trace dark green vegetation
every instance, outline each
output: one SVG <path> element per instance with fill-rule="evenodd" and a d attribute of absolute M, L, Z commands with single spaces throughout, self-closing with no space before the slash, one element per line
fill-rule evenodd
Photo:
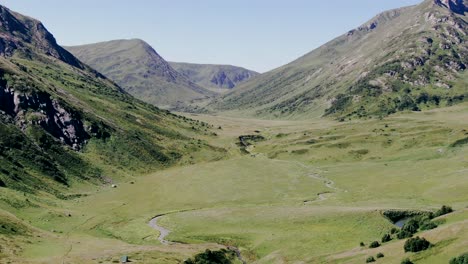
<path fill-rule="evenodd" d="M 414 264 L 409 258 L 405 258 L 407 259 L 402 260 L 401 264 Z"/>
<path fill-rule="evenodd" d="M 40 22 L 0 7 L 0 14 L 3 45 L 1 52 L 7 55 L 0 58 L 0 186 L 31 193 L 45 191 L 63 197 L 64 188 L 75 182 L 85 182 L 98 183 L 117 179 L 128 172 L 145 172 L 163 168 L 184 161 L 185 153 L 205 149 L 209 151 L 218 152 L 205 143 L 192 138 L 208 129 L 208 125 L 181 117 L 142 102 L 130 96 L 106 78 L 79 61 L 56 43 L 53 37 Z M 120 172 L 116 172 L 112 168 L 119 168 Z"/>
<path fill-rule="evenodd" d="M 366 259 L 366 263 L 371 263 L 376 261 L 374 257 L 372 256 L 371 256 Z"/>
<path fill-rule="evenodd" d="M 229 250 L 223 249 L 216 251 L 206 250 L 205 252 L 201 253 L 198 254 L 191 259 L 184 261 L 184 264 L 231 264 L 236 257 L 236 256 L 235 252 Z"/>
<path fill-rule="evenodd" d="M 378 258 L 383 258 L 384 256 L 384 254 L 383 253 L 379 253 L 375 256 Z"/>
<path fill-rule="evenodd" d="M 416 237 L 414 238 L 410 238 L 405 242 L 404 247 L 405 252 L 417 252 L 422 251 L 428 249 L 431 245 L 431 243 L 424 238 Z"/>
<path fill-rule="evenodd" d="M 468 253 L 465 253 L 463 254 L 458 257 L 451 259 L 449 264 L 468 264 Z"/>
<path fill-rule="evenodd" d="M 189 101 L 200 99 L 204 99 L 214 95 L 214 93 L 190 81 L 185 75 L 181 74 L 175 70 L 150 46 L 144 41 L 137 39 L 130 40 L 118 40 L 72 47 L 67 47 L 68 50 L 81 60 L 97 70 L 115 82 L 130 94 L 146 102 L 166 108 L 173 108 L 184 107 Z"/>
<path fill-rule="evenodd" d="M 376 117 L 385 116 L 402 111 L 417 111 L 456 104 L 468 100 L 466 66 L 468 62 L 468 49 L 466 45 L 467 25 L 466 15 L 456 13 L 433 0 L 426 0 L 418 5 L 384 12 L 358 28 L 354 29 L 293 62 L 256 78 L 212 103 L 206 108 L 216 111 L 236 111 L 240 110 L 253 115 L 269 117 L 290 117 L 307 118 L 325 115 L 335 117 L 339 119 Z"/>
<path fill-rule="evenodd" d="M 375 248 L 380 247 L 380 243 L 378 241 L 374 241 L 370 243 L 369 248 Z"/>
<path fill-rule="evenodd" d="M 203 87 L 217 92 L 225 90 L 232 89 L 258 75 L 259 73 L 239 67 L 228 65 L 199 64 L 186 63 L 172 62 L 168 63 L 178 72 L 182 74 L 195 83 Z"/>

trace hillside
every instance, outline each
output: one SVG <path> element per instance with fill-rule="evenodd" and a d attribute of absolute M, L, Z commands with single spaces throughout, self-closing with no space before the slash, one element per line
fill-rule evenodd
<path fill-rule="evenodd" d="M 228 65 L 197 64 L 174 62 L 168 62 L 175 70 L 184 75 L 193 82 L 201 86 L 216 92 L 226 91 L 227 90 L 232 89 L 258 75 L 259 73 L 239 67 Z"/>
<path fill-rule="evenodd" d="M 186 77 L 175 70 L 149 45 L 144 41 L 137 39 L 130 40 L 115 40 L 111 41 L 65 48 L 79 59 L 89 65 L 115 82 L 130 94 L 148 103 L 161 107 L 171 109 L 187 105 L 191 100 L 204 99 L 213 95 L 214 93 L 192 82 Z"/>
<path fill-rule="evenodd" d="M 388 11 L 378 15 L 363 25 L 331 41 L 319 48 L 289 64 L 264 74 L 242 85 L 235 90 L 211 103 L 206 109 L 214 111 L 239 111 L 253 115 L 269 117 L 288 117 L 309 118 L 315 116 L 330 115 L 341 118 L 353 117 L 382 116 L 405 110 L 421 110 L 458 103 L 467 99 L 467 77 L 465 70 L 468 60 L 468 49 L 466 44 L 467 22 L 465 13 L 467 1 L 453 0 L 448 1 L 426 0 L 419 5 Z"/>
<path fill-rule="evenodd" d="M 196 130 L 206 130 L 205 124 L 198 123 L 162 110 L 133 98 L 103 76 L 79 61 L 71 54 L 57 44 L 54 38 L 39 21 L 19 14 L 0 5 L 0 186 L 29 193 L 45 191 L 60 196 L 68 191 L 65 187 L 77 182 L 88 183 L 111 182 L 130 172 L 141 172 L 163 168 L 176 163 L 190 162 L 185 153 L 207 150 L 209 154 L 217 152 L 208 146 L 204 148 L 205 143 L 196 141 L 192 137 L 201 133 Z"/>

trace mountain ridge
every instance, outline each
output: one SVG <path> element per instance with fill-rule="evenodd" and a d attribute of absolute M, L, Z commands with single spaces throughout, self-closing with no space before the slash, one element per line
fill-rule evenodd
<path fill-rule="evenodd" d="M 200 134 L 202 125 L 206 130 L 206 124 L 197 123 L 188 119 L 150 105 L 132 97 L 113 82 L 81 62 L 57 44 L 54 37 L 39 21 L 11 11 L 0 5 L 0 40 L 4 52 L 0 57 L 0 187 L 29 193 L 44 192 L 60 197 L 67 193 L 67 187 L 75 183 L 90 184 L 104 183 L 107 179 L 124 177 L 128 171 L 141 171 L 158 169 L 183 161 L 187 150 L 197 152 L 204 146 L 208 153 L 215 153 L 219 151 L 200 141 L 200 148 L 191 146 L 194 137 Z"/>
<path fill-rule="evenodd" d="M 220 89 L 232 89 L 241 84 L 260 74 L 242 67 L 231 65 L 209 64 L 201 64 L 181 62 L 169 62 L 170 65 L 177 71 L 186 76 L 192 81 L 203 87 L 216 91 Z"/>
<path fill-rule="evenodd" d="M 147 43 L 140 39 L 121 39 L 70 47 L 64 47 L 69 51 L 83 61 L 117 83 L 125 90 L 134 96 L 146 102 L 165 108 L 175 109 L 180 105 L 184 105 L 192 100 L 205 99 L 214 95 L 214 93 L 194 83 L 184 76 L 176 71 Z"/>
<path fill-rule="evenodd" d="M 358 117 L 387 115 L 397 111 L 424 109 L 463 101 L 467 92 L 462 83 L 465 78 L 461 75 L 466 67 L 466 17 L 449 11 L 439 5 L 433 0 L 427 0 L 418 5 L 396 9 L 381 13 L 359 27 L 344 34 L 290 63 L 260 76 L 242 85 L 235 90 L 214 100 L 204 110 L 217 112 L 234 111 L 254 116 L 304 118 L 328 115 L 343 117 Z M 427 101 L 428 96 L 433 99 Z"/>

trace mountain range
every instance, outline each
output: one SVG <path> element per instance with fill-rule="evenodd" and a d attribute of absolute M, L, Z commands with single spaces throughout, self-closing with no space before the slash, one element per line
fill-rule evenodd
<path fill-rule="evenodd" d="M 199 150 L 191 144 L 202 124 L 157 108 L 132 97 L 113 82 L 76 58 L 58 44 L 52 34 L 48 32 L 41 22 L 0 6 L 0 186 L 27 192 L 45 191 L 59 195 L 65 187 L 76 181 L 99 182 L 109 178 L 109 167 L 122 166 L 127 170 L 144 171 L 150 168 L 160 168 L 182 161 L 187 150 L 191 152 Z M 181 76 L 169 68 L 166 72 L 169 79 Z"/>
<path fill-rule="evenodd" d="M 137 98 L 157 106 L 170 109 L 179 109 L 199 100 L 206 100 L 213 97 L 224 89 L 230 89 L 256 75 L 257 73 L 239 67 L 219 65 L 208 65 L 181 63 L 169 63 L 163 58 L 147 43 L 140 39 L 116 40 L 65 48 L 82 61 L 94 68 L 115 82 L 126 91 Z"/>
<path fill-rule="evenodd" d="M 445 106 L 464 101 L 468 98 L 466 66 L 468 62 L 467 34 L 466 1 L 458 0 L 427 0 L 418 5 L 383 12 L 361 26 L 352 30 L 294 61 L 279 68 L 261 75 L 241 85 L 233 91 L 212 101 L 205 109 L 215 112 L 224 112 L 235 111 L 254 116 L 262 116 L 268 118 L 306 118 L 322 116 L 334 116 L 341 119 L 372 116 L 384 116 L 400 111 L 417 111 L 441 106 Z"/>

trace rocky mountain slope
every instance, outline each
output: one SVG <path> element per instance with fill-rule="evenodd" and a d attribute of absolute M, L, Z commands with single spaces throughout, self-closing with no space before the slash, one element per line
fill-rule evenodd
<path fill-rule="evenodd" d="M 206 109 L 217 111 L 241 111 L 259 116 L 309 118 L 313 116 L 331 115 L 342 119 L 354 117 L 383 116 L 399 111 L 411 110 L 415 111 L 458 103 L 467 100 L 468 96 L 466 66 L 468 62 L 466 0 L 425 0 L 419 5 L 388 11 L 378 15 L 363 25 L 350 31 L 291 63 L 255 78 L 229 93 L 211 103 Z"/>
<path fill-rule="evenodd" d="M 65 48 L 82 61 L 89 65 L 114 81 L 126 91 L 132 95 L 144 101 L 161 107 L 173 109 L 184 105 L 192 100 L 205 99 L 210 96 L 214 95 L 214 93 L 196 84 L 183 75 L 174 70 L 152 47 L 142 40 L 136 39 L 130 40 L 115 40 L 111 41 Z"/>
<path fill-rule="evenodd" d="M 184 75 L 193 82 L 201 86 L 216 92 L 222 91 L 227 89 L 231 89 L 245 82 L 258 75 L 259 73 L 239 67 L 228 65 L 197 64 L 173 62 L 168 62 L 175 70 Z"/>
<path fill-rule="evenodd" d="M 135 99 L 105 77 L 82 63 L 71 54 L 57 44 L 54 38 L 39 21 L 19 14 L 0 5 L 0 186 L 31 193 L 43 191 L 60 195 L 65 187 L 76 182 L 100 182 L 124 175 L 126 171 L 144 171 L 164 167 L 184 160 L 186 152 L 200 151 L 206 149 L 210 153 L 216 153 L 210 147 L 204 148 L 205 143 L 192 139 L 204 125 L 172 114 Z"/>

